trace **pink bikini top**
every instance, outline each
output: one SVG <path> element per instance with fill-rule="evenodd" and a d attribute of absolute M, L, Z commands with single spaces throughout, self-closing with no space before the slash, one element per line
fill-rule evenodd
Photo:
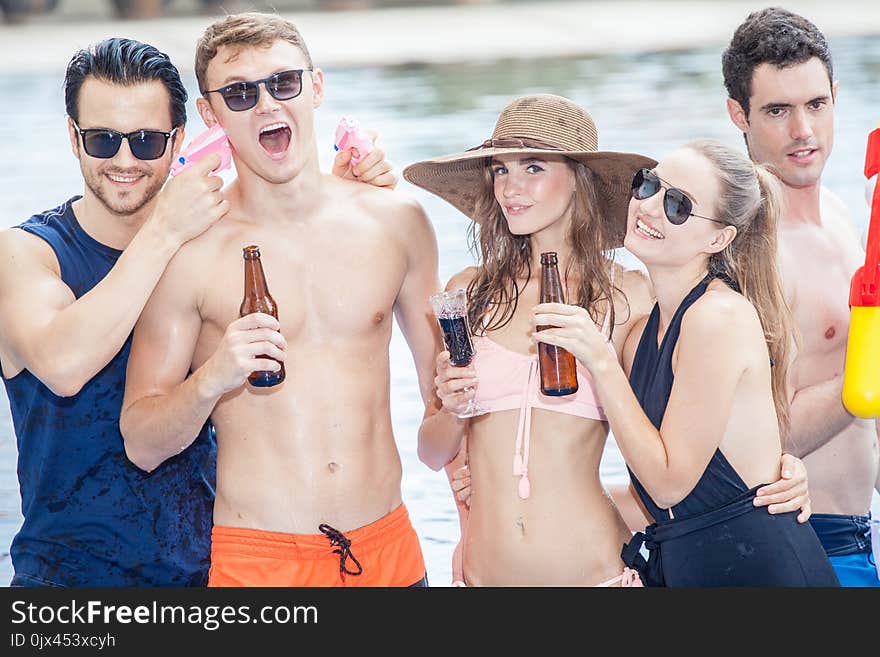
<path fill-rule="evenodd" d="M 475 397 L 477 402 L 491 412 L 519 409 L 519 422 L 516 439 L 512 474 L 519 477 L 518 494 L 523 500 L 530 496 L 530 485 L 528 477 L 528 463 L 532 407 L 603 421 L 606 419 L 588 370 L 577 362 L 578 391 L 574 394 L 560 397 L 548 396 L 540 392 L 540 380 L 537 354 L 524 354 L 511 350 L 484 336 L 474 336 L 475 353 L 472 364 L 476 372 L 478 383 Z M 608 348 L 616 355 L 613 344 L 608 340 Z"/>

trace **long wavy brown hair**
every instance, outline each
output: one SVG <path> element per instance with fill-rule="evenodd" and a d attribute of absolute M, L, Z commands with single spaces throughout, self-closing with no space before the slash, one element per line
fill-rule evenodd
<path fill-rule="evenodd" d="M 480 334 L 501 328 L 510 322 L 516 310 L 522 282 L 530 280 L 532 255 L 529 236 L 511 234 L 501 208 L 494 196 L 491 160 L 486 157 L 481 190 L 478 195 L 473 222 L 469 230 L 469 245 L 473 253 L 478 254 L 478 271 L 467 288 L 469 322 L 475 333 Z M 573 254 L 565 268 L 563 279 L 568 295 L 565 301 L 585 308 L 596 323 L 609 312 L 609 339 L 615 322 L 612 294 L 611 269 L 614 265 L 610 257 L 613 245 L 609 237 L 610 231 L 596 213 L 597 201 L 592 172 L 585 165 L 565 157 L 565 162 L 574 173 L 575 187 L 571 207 L 571 224 L 566 240 Z M 576 295 L 569 285 L 570 280 L 576 281 Z"/>

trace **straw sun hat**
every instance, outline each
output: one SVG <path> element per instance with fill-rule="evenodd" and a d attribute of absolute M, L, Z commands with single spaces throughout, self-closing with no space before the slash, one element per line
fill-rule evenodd
<path fill-rule="evenodd" d="M 626 230 L 627 207 L 630 199 L 632 177 L 641 167 L 654 168 L 656 161 L 642 155 L 598 150 L 598 133 L 592 118 L 582 107 L 567 98 L 549 94 L 535 94 L 517 98 L 507 105 L 499 116 L 492 136 L 482 144 L 463 152 L 415 163 L 405 168 L 402 174 L 406 180 L 446 200 L 467 216 L 474 220 L 476 199 L 481 186 L 487 157 L 516 153 L 528 153 L 562 155 L 584 164 L 594 175 L 600 217 L 611 224 L 614 246 L 621 246 Z"/>

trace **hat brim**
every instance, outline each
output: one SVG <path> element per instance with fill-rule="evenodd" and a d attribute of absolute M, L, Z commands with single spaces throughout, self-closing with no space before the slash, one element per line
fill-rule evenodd
<path fill-rule="evenodd" d="M 485 159 L 500 155 L 522 153 L 563 156 L 582 163 L 594 173 L 600 218 L 608 222 L 609 234 L 613 247 L 621 246 L 626 232 L 627 210 L 631 192 L 632 177 L 641 168 L 653 168 L 657 164 L 656 160 L 634 153 L 606 151 L 570 151 L 493 147 L 448 155 L 411 164 L 404 169 L 403 176 L 407 181 L 444 199 L 474 221 L 476 202 L 482 179 Z"/>

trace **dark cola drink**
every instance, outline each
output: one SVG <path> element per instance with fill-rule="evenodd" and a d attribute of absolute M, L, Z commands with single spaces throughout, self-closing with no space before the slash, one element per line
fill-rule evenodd
<path fill-rule="evenodd" d="M 438 318 L 442 330 L 445 345 L 450 354 L 450 361 L 453 366 L 460 367 L 469 365 L 473 359 L 474 351 L 467 323 L 467 319 L 464 315 L 455 317 L 442 317 Z"/>
<path fill-rule="evenodd" d="M 456 290 L 440 292 L 432 295 L 429 300 L 442 331 L 445 346 L 450 355 L 450 364 L 454 367 L 466 367 L 472 362 L 475 352 L 468 324 L 467 294 L 465 289 L 460 288 Z M 488 409 L 482 406 L 473 397 L 468 400 L 466 408 L 456 413 L 459 418 L 470 418 L 489 413 Z M 464 392 L 469 392 L 473 389 L 465 387 Z"/>

